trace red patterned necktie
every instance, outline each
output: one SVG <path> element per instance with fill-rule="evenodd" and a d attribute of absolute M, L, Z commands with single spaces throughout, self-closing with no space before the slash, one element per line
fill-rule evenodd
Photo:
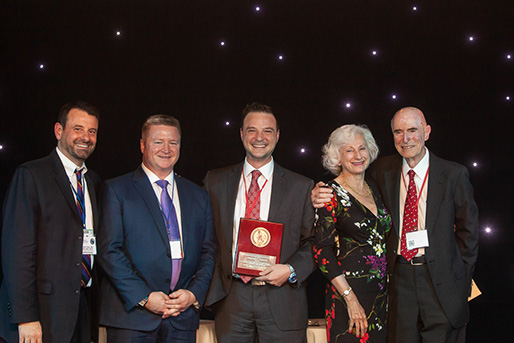
<path fill-rule="evenodd" d="M 82 168 L 75 171 L 77 182 L 77 189 L 76 200 L 77 208 L 83 223 L 83 229 L 85 229 L 85 199 L 83 189 L 82 177 L 82 173 L 83 169 Z M 91 278 L 91 270 L 92 272 L 91 263 L 91 255 L 82 254 L 82 271 L 81 286 L 86 287 L 89 282 Z"/>
<path fill-rule="evenodd" d="M 260 220 L 260 189 L 257 181 L 261 174 L 260 170 L 252 170 L 252 178 L 248 192 L 246 208 L 245 215 L 246 218 Z M 253 278 L 252 276 L 240 275 L 241 280 L 245 283 L 247 283 Z"/>
<path fill-rule="evenodd" d="M 252 170 L 252 178 L 250 186 L 248 192 L 247 207 L 246 205 L 245 217 L 251 219 L 255 219 L 260 220 L 260 189 L 257 180 L 263 174 L 258 170 Z"/>
<path fill-rule="evenodd" d="M 414 256 L 419 252 L 417 248 L 410 250 L 407 249 L 406 233 L 416 231 L 418 224 L 418 215 L 416 187 L 414 180 L 415 174 L 414 170 L 410 170 L 408 173 L 409 177 L 409 184 L 406 197 L 403 218 L 403 222 L 401 242 L 401 254 L 407 261 L 411 261 Z"/>

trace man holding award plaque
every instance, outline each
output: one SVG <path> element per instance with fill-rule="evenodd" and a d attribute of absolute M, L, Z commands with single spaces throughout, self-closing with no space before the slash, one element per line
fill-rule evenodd
<path fill-rule="evenodd" d="M 314 184 L 311 180 L 281 167 L 274 160 L 272 155 L 280 134 L 277 121 L 269 106 L 253 103 L 243 110 L 240 134 L 246 153 L 245 161 L 234 166 L 208 172 L 203 182 L 211 197 L 215 231 L 218 244 L 218 258 L 206 303 L 214 312 L 217 342 L 253 343 L 257 335 L 259 342 L 306 342 L 307 314 L 307 303 L 305 281 L 314 268 L 312 249 L 313 232 L 312 227 L 314 214 L 310 201 L 310 192 Z"/>

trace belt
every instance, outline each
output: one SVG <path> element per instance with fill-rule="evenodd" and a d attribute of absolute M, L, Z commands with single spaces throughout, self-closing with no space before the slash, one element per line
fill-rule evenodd
<path fill-rule="evenodd" d="M 262 286 L 266 285 L 266 283 L 265 281 L 261 281 L 257 280 L 254 278 L 251 279 L 248 283 L 244 283 L 244 282 L 241 278 L 237 277 L 233 277 L 234 280 L 237 280 L 242 283 L 246 285 L 258 286 Z"/>
<path fill-rule="evenodd" d="M 396 259 L 396 263 L 403 264 L 409 264 L 415 266 L 426 264 L 426 260 L 424 254 L 423 256 L 419 256 L 413 257 L 411 261 L 407 261 L 403 256 L 399 255 L 397 255 Z"/>

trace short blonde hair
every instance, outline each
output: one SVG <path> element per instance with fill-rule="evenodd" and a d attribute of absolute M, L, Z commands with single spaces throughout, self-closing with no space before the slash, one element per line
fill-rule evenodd
<path fill-rule="evenodd" d="M 323 167 L 335 175 L 339 175 L 342 171 L 342 167 L 340 164 L 340 156 L 339 152 L 342 147 L 350 143 L 354 140 L 356 135 L 361 135 L 365 141 L 370 154 L 370 163 L 374 161 L 378 157 L 379 149 L 374 138 L 369 129 L 366 125 L 359 125 L 349 124 L 347 125 L 343 125 L 332 132 L 327 143 L 322 147 L 323 154 L 322 159 Z"/>

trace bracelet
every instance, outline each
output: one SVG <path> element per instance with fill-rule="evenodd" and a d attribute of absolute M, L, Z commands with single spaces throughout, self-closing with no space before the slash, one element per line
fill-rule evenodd
<path fill-rule="evenodd" d="M 342 295 L 344 296 L 342 297 L 347 297 L 350 293 L 352 291 L 352 287 L 351 286 L 346 290 L 344 290 Z"/>

